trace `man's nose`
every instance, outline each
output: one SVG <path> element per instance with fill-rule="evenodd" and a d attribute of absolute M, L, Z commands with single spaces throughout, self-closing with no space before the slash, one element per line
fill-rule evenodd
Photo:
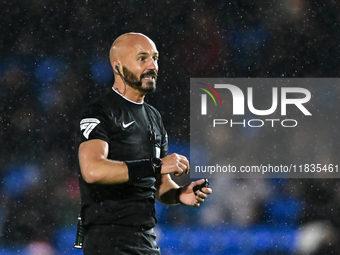
<path fill-rule="evenodd" d="M 156 60 L 152 59 L 150 59 L 150 61 L 148 63 L 148 69 L 154 70 L 158 70 L 158 64 Z"/>

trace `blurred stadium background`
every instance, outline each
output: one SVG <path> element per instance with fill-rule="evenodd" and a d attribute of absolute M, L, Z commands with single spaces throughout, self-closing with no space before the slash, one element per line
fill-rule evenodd
<path fill-rule="evenodd" d="M 189 156 L 189 77 L 339 77 L 340 67 L 340 2 L 335 0 L 311 0 L 205 1 L 185 0 L 153 1 L 27 0 L 0 0 L 0 7 L 0 145 L 0 254 L 47 255 L 76 255 L 82 252 L 72 248 L 75 237 L 76 219 L 80 207 L 77 174 L 77 162 L 74 140 L 78 114 L 84 104 L 112 86 L 113 77 L 108 57 L 108 52 L 112 42 L 120 34 L 132 31 L 144 33 L 154 40 L 160 53 L 160 69 L 157 92 L 147 96 L 147 101 L 161 111 L 169 136 L 171 152 L 178 152 Z M 240 255 L 339 254 L 340 200 L 339 182 L 335 179 L 211 179 L 214 194 L 199 209 L 180 206 L 168 207 L 157 203 L 158 227 L 158 238 L 163 254 L 223 254 Z M 339 94 L 330 92 L 327 99 L 330 117 L 335 118 L 331 103 L 339 99 Z M 332 141 L 339 141 L 339 131 L 334 129 Z M 315 134 L 306 133 L 305 139 L 314 139 Z M 175 179 L 183 185 L 188 179 Z M 281 142 L 277 135 L 277 144 Z"/>

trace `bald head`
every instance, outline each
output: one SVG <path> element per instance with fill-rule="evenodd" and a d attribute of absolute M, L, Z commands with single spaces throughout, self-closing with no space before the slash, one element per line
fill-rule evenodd
<path fill-rule="evenodd" d="M 145 35 L 138 33 L 129 33 L 119 36 L 113 43 L 110 50 L 110 61 L 114 71 L 115 78 L 113 87 L 129 98 L 130 100 L 134 100 L 132 94 L 137 95 L 138 100 L 142 101 L 145 94 L 149 92 L 155 91 L 158 71 L 158 59 L 159 55 L 156 47 L 153 41 Z"/>
<path fill-rule="evenodd" d="M 151 39 L 144 35 L 140 33 L 136 33 L 130 32 L 132 33 L 127 33 L 120 36 L 114 41 L 110 49 L 110 61 L 112 65 L 114 61 L 120 62 L 124 60 L 127 55 L 127 54 L 131 52 L 131 50 L 140 50 L 148 44 L 156 50 L 157 50 L 155 45 L 153 41 Z"/>

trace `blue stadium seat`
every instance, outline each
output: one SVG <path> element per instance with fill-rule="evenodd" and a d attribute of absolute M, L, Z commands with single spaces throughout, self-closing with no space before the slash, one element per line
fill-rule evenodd
<path fill-rule="evenodd" d="M 164 254 L 170 255 L 175 254 L 182 254 L 189 255 L 193 254 L 198 255 L 210 255 L 208 254 L 217 255 L 221 254 L 236 255 L 246 255 L 265 254 L 269 252 L 276 254 L 293 254 L 296 248 L 296 240 L 297 230 L 293 228 L 277 227 L 261 225 L 249 228 L 205 228 L 175 227 L 162 229 L 163 236 L 160 236 L 159 244 Z"/>
<path fill-rule="evenodd" d="M 265 216 L 268 221 L 275 225 L 279 225 L 283 224 L 286 226 L 295 226 L 299 224 L 298 220 L 300 216 L 302 205 L 302 201 L 296 198 L 287 197 L 282 195 L 278 195 L 273 198 L 269 201 L 265 207 L 265 212 L 266 212 Z"/>
<path fill-rule="evenodd" d="M 25 250 L 25 248 L 24 247 L 10 248 L 1 248 L 0 246 L 0 254 L 3 255 L 29 255 Z"/>

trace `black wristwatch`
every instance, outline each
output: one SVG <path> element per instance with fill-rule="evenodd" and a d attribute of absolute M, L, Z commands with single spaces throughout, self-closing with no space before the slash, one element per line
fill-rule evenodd
<path fill-rule="evenodd" d="M 159 158 L 151 158 L 151 162 L 153 167 L 154 167 L 155 170 L 155 174 L 159 174 L 161 173 L 161 169 L 162 165 L 163 164 L 161 159 Z"/>

